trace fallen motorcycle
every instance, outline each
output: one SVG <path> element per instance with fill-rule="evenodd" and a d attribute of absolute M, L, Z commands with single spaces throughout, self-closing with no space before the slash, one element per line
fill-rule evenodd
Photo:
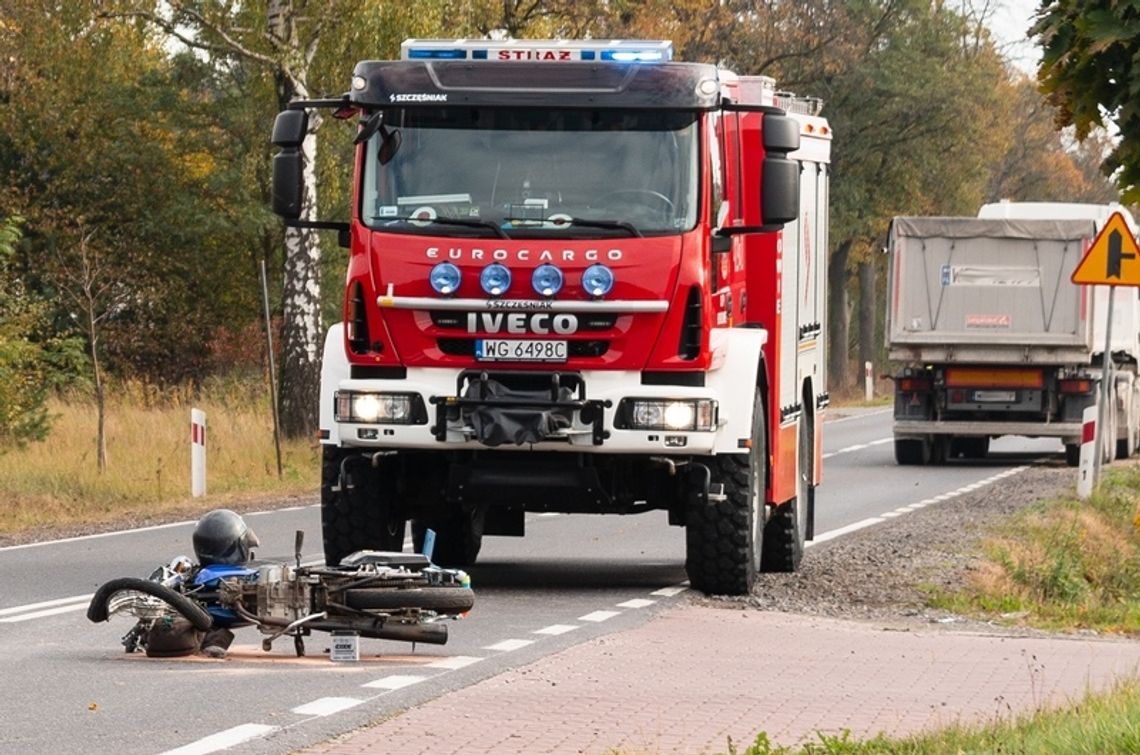
<path fill-rule="evenodd" d="M 433 566 L 423 554 L 381 551 L 357 551 L 334 566 L 301 566 L 302 531 L 296 532 L 295 564 L 249 564 L 256 538 L 234 512 L 224 511 L 226 527 L 240 527 L 239 534 L 226 539 L 223 556 L 200 543 L 199 532 L 218 511 L 203 517 L 194 535 L 199 564 L 182 555 L 155 570 L 147 579 L 128 577 L 111 580 L 97 589 L 86 612 L 92 622 L 103 622 L 118 614 L 132 615 L 137 621 L 121 640 L 128 653 L 141 649 L 151 656 L 185 655 L 208 647 L 224 652 L 233 637 L 231 629 L 253 625 L 263 634 L 262 649 L 269 652 L 275 639 L 291 635 L 297 655 L 305 655 L 304 639 L 313 632 L 350 633 L 361 637 L 444 645 L 449 635 L 445 621 L 466 614 L 474 605 L 474 595 L 465 572 Z"/>

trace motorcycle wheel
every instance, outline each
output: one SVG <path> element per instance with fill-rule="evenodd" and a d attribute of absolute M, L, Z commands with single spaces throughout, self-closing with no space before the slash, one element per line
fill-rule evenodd
<path fill-rule="evenodd" d="M 371 588 L 349 589 L 344 592 L 344 603 L 347 607 L 359 610 L 385 610 L 416 609 L 429 610 L 445 614 L 459 614 L 471 610 L 474 604 L 474 594 L 472 590 L 459 587 L 424 587 L 399 589 Z"/>
<path fill-rule="evenodd" d="M 171 610 L 185 618 L 196 630 L 205 631 L 211 628 L 213 621 L 209 613 L 187 597 L 170 588 L 159 583 L 144 579 L 131 577 L 124 577 L 109 581 L 100 587 L 95 593 L 88 608 L 87 616 L 90 621 L 98 623 L 108 620 L 111 614 L 111 604 L 117 597 L 123 597 L 123 593 L 141 593 L 157 598 L 166 604 Z M 131 613 L 130 607 L 123 609 L 126 613 Z"/>

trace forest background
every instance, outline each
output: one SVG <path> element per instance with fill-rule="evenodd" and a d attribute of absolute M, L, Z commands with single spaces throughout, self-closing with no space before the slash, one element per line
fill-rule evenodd
<path fill-rule="evenodd" d="M 1108 133 L 1094 129 L 1082 142 L 1055 127 L 1055 114 L 1028 73 L 1012 64 L 990 29 L 995 5 L 916 0 L 718 0 L 273 0 L 248 4 L 227 0 L 0 0 L 0 492 L 26 517 L 46 500 L 94 498 L 119 459 L 124 483 L 102 494 L 146 501 L 185 494 L 185 405 L 213 401 L 229 414 L 212 422 L 212 460 L 229 453 L 233 468 L 213 489 L 259 489 L 259 477 L 315 490 L 312 448 L 321 343 L 326 326 L 339 319 L 346 252 L 320 233 L 286 232 L 268 207 L 273 117 L 293 97 L 337 96 L 345 91 L 355 60 L 397 58 L 400 42 L 407 37 L 671 38 L 681 60 L 719 63 L 740 73 L 773 76 L 780 89 L 822 98 L 834 133 L 831 197 L 829 308 L 830 392 L 851 392 L 867 360 L 884 372 L 882 325 L 886 232 L 892 215 L 973 215 L 983 202 L 1001 200 L 1115 202 L 1120 195 L 1100 167 L 1114 146 Z M 353 130 L 345 122 L 315 119 L 307 149 L 317 180 L 305 212 L 325 220 L 348 217 Z M 273 471 L 259 271 L 266 264 L 278 357 L 283 432 L 287 438 L 285 473 Z M 141 412 L 170 410 L 176 440 L 158 441 Z M 43 468 L 26 488 L 3 484 L 42 462 Z"/>

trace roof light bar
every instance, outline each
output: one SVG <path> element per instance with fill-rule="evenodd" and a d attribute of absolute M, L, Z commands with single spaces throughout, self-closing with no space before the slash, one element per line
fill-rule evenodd
<path fill-rule="evenodd" d="M 479 60 L 509 62 L 567 62 L 596 61 L 622 63 L 650 63 L 671 61 L 673 57 L 672 41 L 666 40 L 536 40 L 437 39 L 408 39 L 401 44 L 401 60 Z"/>

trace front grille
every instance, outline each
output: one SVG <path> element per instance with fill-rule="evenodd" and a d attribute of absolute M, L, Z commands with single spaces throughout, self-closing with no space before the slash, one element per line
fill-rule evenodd
<path fill-rule="evenodd" d="M 609 342 L 604 340 L 570 340 L 567 344 L 567 353 L 569 358 L 594 357 L 600 357 L 608 351 Z M 475 338 L 454 338 L 442 337 L 437 339 L 438 346 L 444 354 L 451 356 L 460 356 L 473 357 L 475 352 Z"/>
<path fill-rule="evenodd" d="M 608 330 L 613 328 L 617 321 L 618 315 L 611 313 L 598 313 L 596 314 L 576 314 L 579 331 L 595 332 Z M 439 328 L 463 330 L 467 329 L 467 313 L 450 311 L 431 311 L 430 315 L 433 325 Z"/>

